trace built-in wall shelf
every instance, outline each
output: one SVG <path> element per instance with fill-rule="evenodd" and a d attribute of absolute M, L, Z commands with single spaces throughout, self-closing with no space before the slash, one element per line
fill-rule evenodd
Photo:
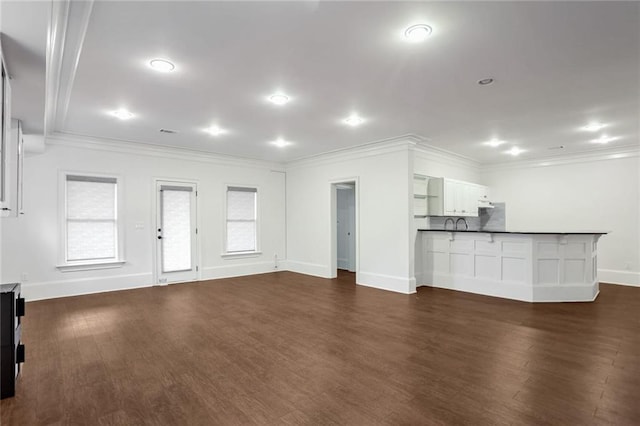
<path fill-rule="evenodd" d="M 429 177 L 424 175 L 414 174 L 413 183 L 413 193 L 414 217 L 423 218 L 428 216 L 428 199 L 433 196 L 428 192 L 428 183 Z"/>

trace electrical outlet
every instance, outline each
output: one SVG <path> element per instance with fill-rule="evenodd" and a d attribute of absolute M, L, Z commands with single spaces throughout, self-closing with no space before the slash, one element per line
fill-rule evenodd
<path fill-rule="evenodd" d="M 160 284 L 166 284 L 167 282 L 167 278 L 161 278 L 158 280 Z"/>
<path fill-rule="evenodd" d="M 24 272 L 21 275 L 21 281 L 24 282 L 28 281 L 28 273 Z"/>

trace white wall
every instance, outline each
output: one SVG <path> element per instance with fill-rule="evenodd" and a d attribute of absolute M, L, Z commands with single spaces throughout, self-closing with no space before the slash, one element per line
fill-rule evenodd
<path fill-rule="evenodd" d="M 506 201 L 506 219 L 507 229 L 566 231 L 577 230 L 602 230 L 612 232 L 600 239 L 598 250 L 599 281 L 635 285 L 640 285 L 640 158 L 637 154 L 626 158 L 614 158 L 610 155 L 577 162 L 570 162 L 542 167 L 531 164 L 517 167 L 486 169 L 482 172 L 482 182 L 490 187 L 492 201 Z"/>
<path fill-rule="evenodd" d="M 17 219 L 3 218 L 2 253 L 2 282 L 21 280 L 23 272 L 28 274 L 27 280 L 22 279 L 26 297 L 30 300 L 152 285 L 155 232 L 155 219 L 152 212 L 155 201 L 153 178 L 192 180 L 198 181 L 201 249 L 200 277 L 204 279 L 268 272 L 275 269 L 274 255 L 283 261 L 285 257 L 285 176 L 281 168 L 265 163 L 201 155 L 185 154 L 159 149 L 150 149 L 145 152 L 131 149 L 106 150 L 101 144 L 86 144 L 97 149 L 83 149 L 81 143 L 61 141 L 47 146 L 46 153 L 28 156 L 25 160 L 25 215 Z M 74 272 L 62 272 L 55 268 L 59 261 L 58 196 L 58 178 L 59 170 L 120 175 L 123 179 L 121 185 L 124 197 L 124 256 L 127 262 L 122 268 Z M 258 185 L 261 255 L 242 259 L 222 259 L 223 243 L 225 184 Z M 136 229 L 135 224 L 142 224 L 143 229 Z"/>
<path fill-rule="evenodd" d="M 358 284 L 405 293 L 415 292 L 415 282 L 410 264 L 410 218 L 409 177 L 412 172 L 410 165 L 409 143 L 400 143 L 323 156 L 294 163 L 287 168 L 287 232 L 288 268 L 294 271 L 329 278 L 333 276 L 331 253 L 332 236 L 331 227 L 331 184 L 336 181 L 357 179 L 356 195 L 357 245 L 356 280 Z"/>

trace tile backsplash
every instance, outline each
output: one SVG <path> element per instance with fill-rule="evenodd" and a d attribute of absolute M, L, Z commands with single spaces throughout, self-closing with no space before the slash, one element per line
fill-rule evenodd
<path fill-rule="evenodd" d="M 495 207 L 492 209 L 479 209 L 480 216 L 476 217 L 467 217 L 465 218 L 470 230 L 483 230 L 502 231 L 506 230 L 505 212 L 506 208 L 505 203 L 491 203 Z M 430 229 L 444 229 L 445 222 L 449 217 L 437 217 L 433 216 L 429 218 Z M 454 224 L 458 217 L 450 217 L 450 218 L 454 220 Z"/>

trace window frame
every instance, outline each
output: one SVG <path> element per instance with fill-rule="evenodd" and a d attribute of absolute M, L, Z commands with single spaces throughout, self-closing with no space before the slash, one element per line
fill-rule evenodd
<path fill-rule="evenodd" d="M 261 221 L 260 206 L 260 192 L 261 190 L 259 185 L 243 184 L 224 184 L 223 201 L 223 223 L 222 258 L 235 258 L 256 257 L 261 255 L 260 232 Z M 228 252 L 228 237 L 227 226 L 229 221 L 228 216 L 228 193 L 231 188 L 243 188 L 255 190 L 255 250 L 249 251 L 240 251 Z"/>
<path fill-rule="evenodd" d="M 58 180 L 59 234 L 59 260 L 56 268 L 64 272 L 100 269 L 117 268 L 123 266 L 126 262 L 124 259 L 124 237 L 123 196 L 123 178 L 119 175 L 77 171 L 60 171 Z M 85 260 L 67 260 L 67 253 L 68 244 L 67 231 L 67 176 L 77 176 L 89 178 L 104 179 L 115 179 L 115 204 L 115 225 L 117 234 L 115 240 L 115 257 L 107 259 Z"/>

